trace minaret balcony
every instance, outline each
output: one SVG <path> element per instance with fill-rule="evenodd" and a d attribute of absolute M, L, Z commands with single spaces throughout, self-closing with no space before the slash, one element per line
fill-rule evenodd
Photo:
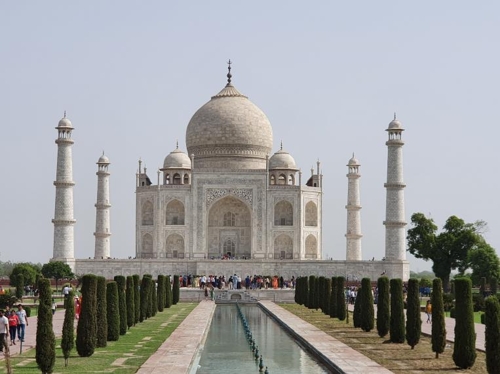
<path fill-rule="evenodd" d="M 54 186 L 59 187 L 71 187 L 75 186 L 75 182 L 71 181 L 54 181 L 53 184 Z"/>
<path fill-rule="evenodd" d="M 386 142 L 386 146 L 402 146 L 406 143 L 403 140 L 399 139 L 391 139 L 387 141 Z"/>
<path fill-rule="evenodd" d="M 408 224 L 406 222 L 402 221 L 383 221 L 383 224 L 387 227 L 404 227 Z"/>
<path fill-rule="evenodd" d="M 76 220 L 72 219 L 70 220 L 52 219 L 52 223 L 54 223 L 56 225 L 71 225 L 76 223 Z"/>
<path fill-rule="evenodd" d="M 345 206 L 346 209 L 352 211 L 358 211 L 362 209 L 363 208 L 359 205 L 349 205 L 349 204 Z"/>
<path fill-rule="evenodd" d="M 406 186 L 406 184 L 404 183 L 385 183 L 384 186 L 385 188 L 390 189 L 398 189 L 405 188 Z"/>

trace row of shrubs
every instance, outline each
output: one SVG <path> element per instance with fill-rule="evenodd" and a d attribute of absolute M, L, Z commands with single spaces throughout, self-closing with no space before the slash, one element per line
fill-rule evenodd
<path fill-rule="evenodd" d="M 144 275 L 141 280 L 139 275 L 127 276 L 115 276 L 114 281 L 108 282 L 105 278 L 89 274 L 82 277 L 80 314 L 76 331 L 76 349 L 80 357 L 88 357 L 92 355 L 97 347 L 106 347 L 108 341 L 117 341 L 121 335 L 125 335 L 128 329 L 177 303 L 180 295 L 179 282 L 179 276 L 175 276 L 171 287 L 170 276 L 159 275 L 156 281 L 149 275 Z M 38 314 L 36 352 L 36 361 L 42 373 L 51 373 L 55 363 L 55 339 L 52 323 L 51 300 L 52 294 L 49 279 L 40 279 L 38 286 L 40 293 L 40 302 Z M 61 346 L 66 367 L 72 350 L 75 346 L 75 331 L 74 327 L 75 311 L 73 298 L 75 294 L 71 291 L 69 296 L 65 301 L 65 316 L 63 326 Z"/>
<path fill-rule="evenodd" d="M 408 281 L 406 318 L 405 318 L 403 298 L 403 283 L 401 279 L 390 279 L 382 277 L 378 279 L 378 297 L 376 327 L 379 336 L 383 337 L 389 334 L 391 343 L 408 343 L 412 349 L 419 343 L 421 331 L 421 316 L 419 282 L 416 278 Z M 476 357 L 474 321 L 474 312 L 472 296 L 472 285 L 470 279 L 460 278 L 455 280 L 456 297 L 454 314 L 456 319 L 455 330 L 455 341 L 453 351 L 453 360 L 460 369 L 468 369 L 474 365 Z M 341 307 L 345 312 L 344 282 L 342 277 L 330 278 L 311 276 L 297 279 L 295 301 L 311 309 L 320 309 L 326 314 L 332 316 L 332 307 L 338 311 Z M 489 373 L 497 373 L 500 366 L 500 304 L 495 296 L 489 296 L 485 302 L 486 346 L 487 369 Z M 438 359 L 440 353 L 444 352 L 446 344 L 446 330 L 442 283 L 441 279 L 437 278 L 433 281 L 433 290 L 431 298 L 432 310 L 432 349 Z M 363 278 L 355 302 L 353 316 L 353 326 L 368 332 L 375 328 L 374 303 L 370 278 Z M 336 300 L 333 304 L 328 300 Z"/>

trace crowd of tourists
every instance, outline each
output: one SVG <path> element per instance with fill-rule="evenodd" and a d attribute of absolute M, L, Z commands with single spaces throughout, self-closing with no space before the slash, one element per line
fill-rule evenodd
<path fill-rule="evenodd" d="M 0 310 L 0 342 L 3 342 L 0 345 L 0 352 L 2 352 L 5 344 L 7 343 L 9 336 L 10 338 L 10 345 L 16 345 L 16 336 L 18 342 L 24 342 L 25 333 L 25 329 L 28 324 L 28 317 L 22 305 L 23 304 L 18 304 L 17 311 L 12 309 L 8 305 L 5 310 L 6 311 Z"/>
<path fill-rule="evenodd" d="M 227 277 L 223 275 L 218 276 L 214 275 L 204 275 L 200 276 L 184 275 L 179 277 L 180 287 L 189 287 L 202 289 L 208 286 L 215 289 L 227 290 L 240 289 L 252 290 L 261 289 L 278 289 L 295 288 L 295 277 L 293 276 L 289 279 L 284 279 L 284 277 L 255 275 L 252 276 L 248 275 L 244 278 L 236 274 L 234 274 Z"/>

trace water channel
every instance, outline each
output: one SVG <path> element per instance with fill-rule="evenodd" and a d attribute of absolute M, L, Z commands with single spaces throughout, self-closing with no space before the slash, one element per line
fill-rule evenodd
<path fill-rule="evenodd" d="M 196 374 L 217 373 L 235 374 L 240 373 L 259 373 L 258 362 L 254 358 L 245 334 L 245 330 L 237 312 L 236 305 L 218 305 L 215 310 Z M 267 366 L 270 374 L 287 373 L 285 374 L 306 373 L 311 374 L 328 373 L 327 369 L 318 364 L 312 356 L 298 345 L 279 325 L 257 306 L 247 305 L 240 305 L 263 359 L 264 366 Z"/>

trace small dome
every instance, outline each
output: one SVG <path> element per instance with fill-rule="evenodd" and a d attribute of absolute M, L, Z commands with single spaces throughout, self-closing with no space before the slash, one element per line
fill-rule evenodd
<path fill-rule="evenodd" d="M 404 130 L 401 123 L 396 117 L 396 113 L 394 113 L 394 118 L 389 124 L 387 131 L 394 130 L 399 130 L 403 131 Z"/>
<path fill-rule="evenodd" d="M 163 168 L 166 169 L 168 168 L 173 169 L 191 169 L 191 160 L 188 155 L 180 150 L 177 148 L 173 151 L 165 158 Z"/>
<path fill-rule="evenodd" d="M 295 161 L 293 157 L 286 151 L 282 149 L 281 149 L 273 155 L 269 160 L 269 168 L 270 170 L 277 169 L 291 169 L 295 170 L 297 169 Z"/>
<path fill-rule="evenodd" d="M 349 159 L 347 166 L 360 166 L 359 161 L 354 157 L 354 153 L 352 157 L 350 160 Z"/>
<path fill-rule="evenodd" d="M 108 157 L 104 155 L 104 152 L 101 157 L 99 159 L 97 163 L 100 164 L 109 164 L 110 162 Z"/>
<path fill-rule="evenodd" d="M 58 127 L 67 128 L 73 128 L 71 121 L 66 117 L 66 113 L 63 118 L 59 121 L 58 126 Z"/>

